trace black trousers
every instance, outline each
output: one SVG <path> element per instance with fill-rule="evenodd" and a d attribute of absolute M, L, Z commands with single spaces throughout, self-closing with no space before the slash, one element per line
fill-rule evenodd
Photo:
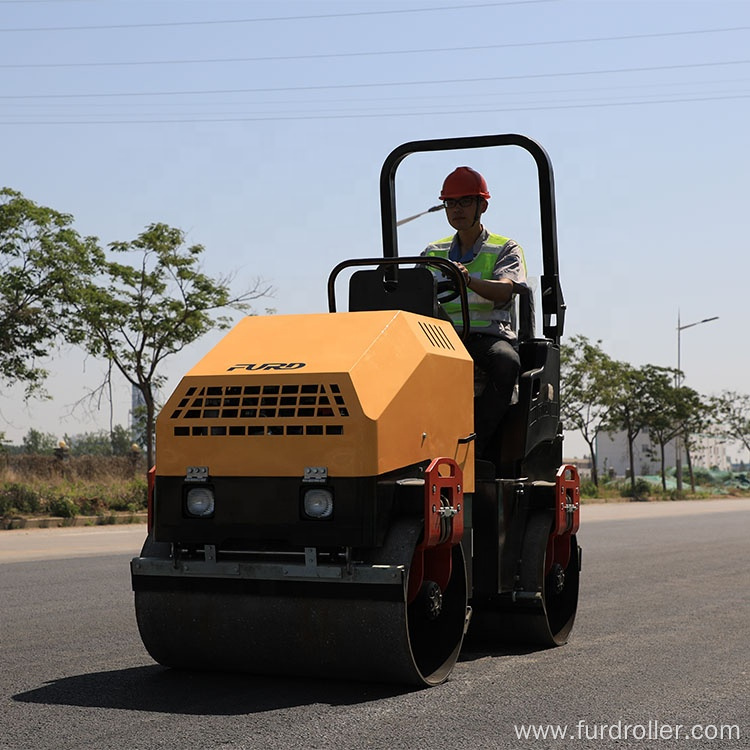
<path fill-rule="evenodd" d="M 465 345 L 477 366 L 487 373 L 489 381 L 483 392 L 474 402 L 475 407 L 476 457 L 482 458 L 507 410 L 510 404 L 520 368 L 520 360 L 517 350 L 510 342 L 493 336 L 481 334 L 471 334 Z"/>

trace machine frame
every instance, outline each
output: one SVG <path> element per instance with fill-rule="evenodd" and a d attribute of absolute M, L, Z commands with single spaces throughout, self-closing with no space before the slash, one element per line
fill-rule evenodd
<path fill-rule="evenodd" d="M 328 283 L 329 314 L 244 319 L 188 373 L 160 415 L 157 430 L 157 465 L 149 474 L 149 534 L 141 554 L 130 562 L 136 613 L 143 644 L 157 662 L 173 667 L 374 680 L 433 686 L 448 678 L 467 635 L 496 647 L 512 639 L 547 647 L 566 642 L 577 610 L 580 552 L 576 537 L 581 513 L 576 468 L 562 465 L 562 431 L 559 416 L 559 346 L 565 310 L 559 279 L 552 165 L 544 149 L 528 137 L 512 134 L 418 141 L 400 145 L 386 159 L 379 177 L 384 257 L 346 260 L 332 270 Z M 452 324 L 440 319 L 436 283 L 427 263 L 452 277 L 463 306 L 463 332 L 468 332 L 467 294 L 463 278 L 448 260 L 398 257 L 395 209 L 395 176 L 398 165 L 411 153 L 479 148 L 517 145 L 532 154 L 538 168 L 543 265 L 541 284 L 543 338 L 533 338 L 531 299 L 522 298 L 519 393 L 493 447 L 494 461 L 474 461 L 471 407 L 473 392 L 472 362 Z M 337 313 L 333 282 L 342 269 L 370 265 L 376 269 L 352 275 L 349 313 Z M 440 402 L 440 368 L 447 368 L 462 386 L 451 402 Z M 328 515 L 308 516 L 308 496 L 336 506 Z M 293 363 L 284 357 L 287 335 L 306 353 Z M 377 368 L 400 351 L 398 367 L 387 375 Z M 350 358 L 331 347 L 341 340 L 352 350 Z M 257 362 L 237 353 L 257 349 Z"/>

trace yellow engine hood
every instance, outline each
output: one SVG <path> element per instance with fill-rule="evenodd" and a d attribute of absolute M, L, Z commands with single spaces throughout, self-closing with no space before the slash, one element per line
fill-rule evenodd
<path fill-rule="evenodd" d="M 183 475 L 189 465 L 208 466 L 212 476 L 302 476 L 306 466 L 325 466 L 335 476 L 373 476 L 438 456 L 454 457 L 464 469 L 466 490 L 473 490 L 473 443 L 457 443 L 473 431 L 473 363 L 452 326 L 446 322 L 401 311 L 377 311 L 348 313 L 245 317 L 185 375 L 157 419 L 157 470 L 160 475 Z"/>

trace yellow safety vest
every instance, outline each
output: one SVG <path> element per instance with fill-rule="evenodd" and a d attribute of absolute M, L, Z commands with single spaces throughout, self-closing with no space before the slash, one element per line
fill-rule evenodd
<path fill-rule="evenodd" d="M 471 329 L 480 332 L 496 323 L 511 321 L 510 303 L 500 308 L 495 308 L 495 303 L 482 297 L 471 290 L 467 289 L 470 323 Z M 511 240 L 500 235 L 489 233 L 488 237 L 472 261 L 463 264 L 472 277 L 487 280 L 493 280 L 493 272 L 499 251 Z M 431 244 L 431 248 L 425 252 L 425 256 L 448 258 L 454 237 L 450 236 Z M 452 301 L 442 305 L 454 324 L 461 326 L 461 310 L 459 301 Z M 520 245 L 519 248 L 525 271 L 525 261 Z M 442 278 L 442 273 L 436 270 L 436 274 Z"/>

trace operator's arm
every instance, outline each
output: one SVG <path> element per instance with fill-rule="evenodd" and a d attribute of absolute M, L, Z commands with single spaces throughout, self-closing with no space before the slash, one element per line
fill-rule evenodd
<path fill-rule="evenodd" d="M 466 268 L 462 264 L 457 263 L 465 278 L 468 288 L 478 295 L 495 303 L 496 306 L 504 306 L 509 302 L 514 294 L 522 294 L 528 292 L 523 254 L 521 247 L 514 240 L 509 240 L 499 253 L 493 272 L 493 279 L 482 279 L 471 276 Z"/>
<path fill-rule="evenodd" d="M 514 292 L 514 281 L 509 278 L 495 279 L 489 280 L 471 277 L 467 269 L 462 264 L 456 263 L 463 274 L 467 284 L 468 289 L 485 298 L 501 305 L 507 303 L 511 298 Z"/>

